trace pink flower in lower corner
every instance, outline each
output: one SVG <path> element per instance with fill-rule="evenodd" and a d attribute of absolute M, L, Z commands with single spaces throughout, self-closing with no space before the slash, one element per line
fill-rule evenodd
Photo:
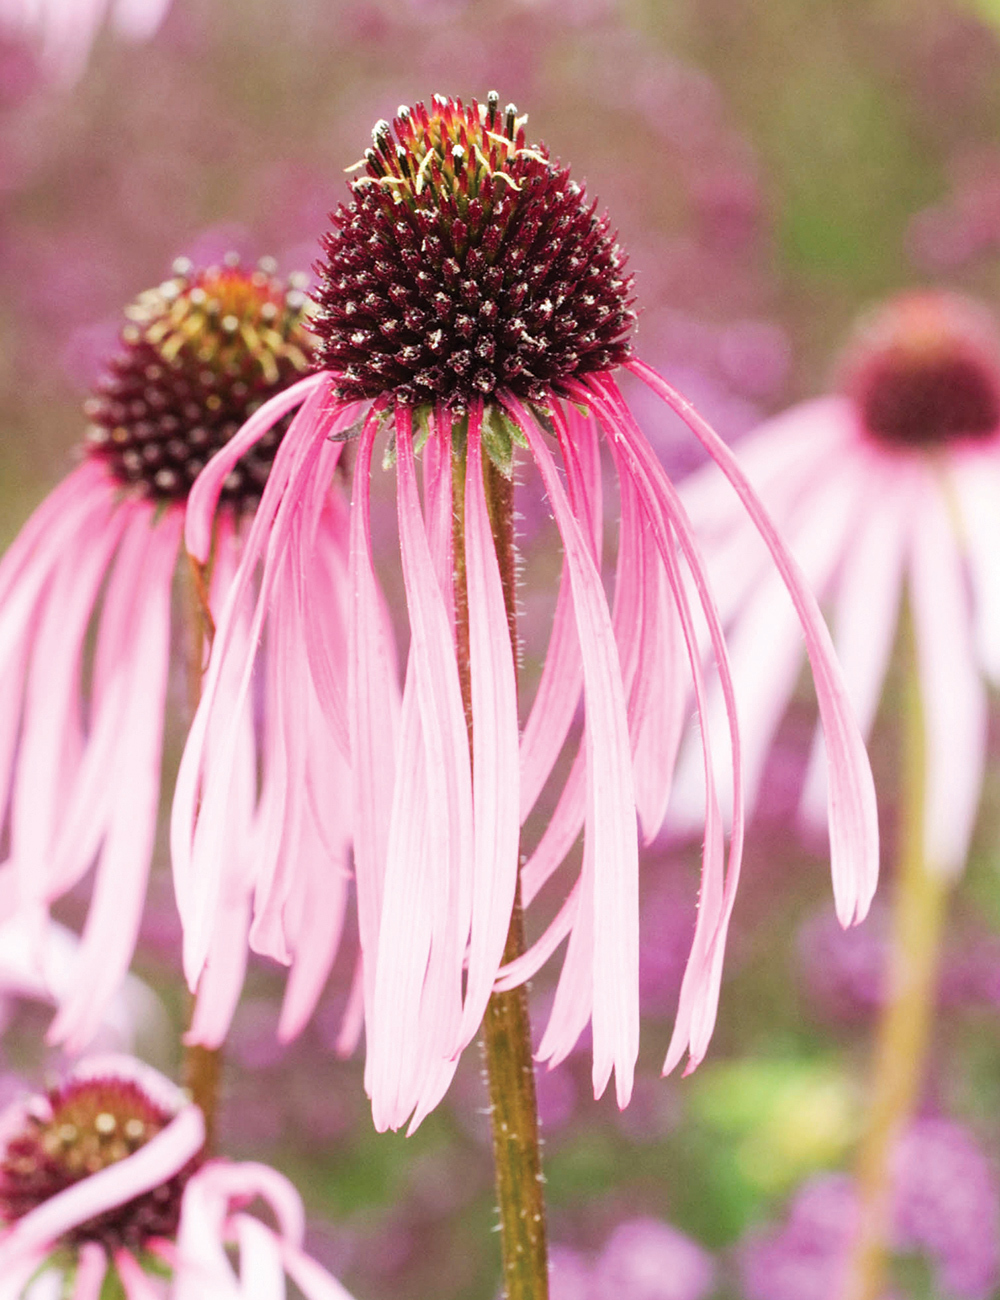
<path fill-rule="evenodd" d="M 212 755 L 204 739 L 227 709 L 224 681 L 251 673 L 258 634 L 305 650 L 280 683 L 289 729 L 268 751 L 289 773 L 283 833 L 293 848 L 307 800 L 297 793 L 293 743 L 313 697 L 350 762 L 354 793 L 353 844 L 362 958 L 367 1087 L 378 1129 L 419 1122 L 447 1090 L 460 1052 L 476 1033 L 492 990 L 527 980 L 567 938 L 566 957 L 539 1054 L 555 1065 L 592 1022 L 596 1093 L 615 1075 L 619 1104 L 629 1099 L 638 1047 L 638 828 L 651 839 L 663 820 L 691 679 L 699 713 L 706 697 L 693 611 L 709 625 L 723 689 L 730 690 L 727 654 L 694 534 L 674 489 L 636 424 L 611 373 L 624 364 L 682 416 L 723 467 L 774 555 L 804 627 L 834 760 L 831 817 L 835 882 L 851 913 L 864 915 L 876 882 L 877 836 L 870 770 L 814 599 L 726 447 L 681 397 L 630 353 L 631 284 L 608 224 L 542 146 L 526 146 L 523 120 L 491 95 L 482 107 L 436 97 L 378 125 L 350 200 L 334 214 L 314 321 L 323 371 L 297 385 L 300 409 L 280 448 L 244 552 L 231 609 L 262 575 L 251 637 L 240 639 L 226 615 L 220 621 L 201 704 L 181 765 L 173 813 L 172 848 L 185 928 L 185 971 L 193 986 L 200 978 L 219 911 L 215 846 L 226 841 L 234 773 Z M 565 559 L 545 669 L 522 735 L 504 589 L 487 496 L 510 491 L 517 455 L 538 469 L 562 539 Z M 692 1067 L 704 1055 L 714 1025 L 725 940 L 743 853 L 739 736 L 731 736 L 736 791 L 728 866 L 707 733 L 704 768 L 710 788 L 700 912 L 666 1068 L 690 1051 Z M 509 968 L 501 965 L 519 874 L 520 830 L 567 745 L 581 698 L 584 729 L 550 825 L 519 876 L 527 906 L 561 867 L 565 903 L 537 945 Z M 373 560 L 369 494 L 376 440 L 395 469 L 399 549 L 411 633 L 401 698 Z M 322 625 L 312 539 L 347 432 L 357 436 L 348 545 L 349 598 L 343 641 Z M 193 489 L 185 535 L 193 557 L 205 559 L 219 484 L 265 425 L 249 426 L 208 466 Z M 622 513 L 614 601 L 609 608 L 602 579 L 601 434 L 618 474 Z M 255 892 L 255 926 L 279 947 L 285 923 L 282 891 L 266 881 Z M 468 648 L 456 645 L 458 603 L 467 611 Z M 288 849 L 281 860 L 286 890 L 300 868 Z M 562 865 L 582 831 L 582 867 Z"/>
<path fill-rule="evenodd" d="M 892 300 L 864 322 L 842 368 L 843 392 L 802 404 L 771 420 L 737 448 L 760 495 L 779 523 L 817 596 L 831 605 L 835 643 L 855 711 L 866 736 L 872 727 L 895 639 L 905 591 L 914 638 L 925 733 L 925 853 L 929 864 L 952 874 L 964 865 L 975 820 L 984 770 L 987 712 L 985 680 L 1000 681 L 1000 339 L 987 309 L 951 294 L 919 291 Z M 764 761 L 799 676 L 801 654 L 795 617 L 742 516 L 730 506 L 724 484 L 706 469 L 684 483 L 682 496 L 701 534 L 728 632 L 745 753 L 749 805 L 762 796 Z M 826 779 L 822 741 L 817 737 L 805 781 L 802 812 L 814 823 L 821 808 Z M 690 810 L 697 770 L 693 751 L 676 789 Z M 715 722 L 724 722 L 720 700 Z"/>
<path fill-rule="evenodd" d="M 80 465 L 36 510 L 0 562 L 0 823 L 9 857 L 0 868 L 0 917 L 33 952 L 40 979 L 44 978 L 47 909 L 96 866 L 91 900 L 72 974 L 56 992 L 59 1009 L 49 1036 L 75 1052 L 85 1047 L 99 1026 L 130 964 L 139 927 L 157 824 L 164 717 L 167 710 L 172 638 L 193 656 L 202 652 L 186 619 L 172 635 L 172 596 L 189 487 L 209 456 L 259 407 L 307 369 L 312 340 L 305 327 L 302 288 L 274 278 L 270 268 L 244 269 L 234 263 L 199 271 L 178 263 L 174 276 L 132 304 L 116 355 L 87 408 L 91 421 Z M 212 733 L 210 746 L 238 748 L 240 775 L 232 797 L 241 814 L 241 830 L 224 845 L 221 892 L 228 923 L 211 940 L 212 956 L 195 1020 L 202 1041 L 219 1041 L 242 984 L 250 908 L 250 868 L 259 847 L 266 859 L 272 826 L 265 809 L 286 797 L 266 773 L 257 823 L 257 739 L 261 729 L 280 726 L 272 715 L 273 677 L 260 686 L 261 710 L 245 707 Z M 284 428 L 271 406 L 266 436 L 227 476 L 209 560 L 210 606 L 220 610 L 233 577 L 247 526 Z M 308 868 L 288 906 L 289 942 L 294 953 L 296 926 L 335 947 L 338 921 L 331 905 L 319 916 L 310 904 Z M 317 580 L 335 584 L 346 555 L 346 531 L 332 504 L 317 520 Z M 330 857 L 346 856 L 345 815 L 334 794 L 303 833 L 302 857 L 309 862 L 309 835 L 323 837 L 322 870 L 328 881 Z M 324 735 L 304 745 L 310 763 L 343 790 L 343 763 Z M 291 1015 L 298 1016 L 319 980 L 312 942 L 313 965 L 293 976 Z M 249 634 L 238 610 L 233 636 Z M 270 658 L 285 671 L 281 645 Z"/>
<path fill-rule="evenodd" d="M 170 0 L 0 0 L 0 25 L 24 33 L 39 44 L 43 64 L 47 66 L 54 78 L 66 84 L 74 82 L 83 72 L 93 44 L 102 25 L 108 17 L 118 33 L 134 41 L 147 40 L 156 33 L 170 5 Z"/>
<path fill-rule="evenodd" d="M 204 1124 L 200 1110 L 174 1085 L 155 1070 L 129 1057 L 108 1055 L 84 1059 L 54 1090 L 13 1103 L 0 1117 L 0 1300 L 28 1300 L 41 1294 L 72 1294 L 74 1300 L 98 1300 L 109 1274 L 116 1274 L 128 1300 L 285 1300 L 284 1274 L 293 1279 L 307 1300 L 350 1300 L 344 1288 L 303 1251 L 304 1215 L 301 1200 L 289 1181 L 272 1169 L 253 1163 L 203 1162 Z M 260 1197 L 278 1224 L 273 1229 L 244 1209 Z"/>

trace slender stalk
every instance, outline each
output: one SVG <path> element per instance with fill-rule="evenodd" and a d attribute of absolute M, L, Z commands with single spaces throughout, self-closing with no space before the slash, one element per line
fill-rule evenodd
<path fill-rule="evenodd" d="M 911 634 L 907 638 L 906 688 L 904 698 L 900 847 L 893 910 L 887 999 L 878 1028 L 868 1117 L 857 1164 L 859 1203 L 858 1231 L 848 1273 L 844 1300 L 879 1300 L 884 1289 L 891 1221 L 891 1162 L 894 1148 L 913 1117 L 922 1087 L 934 1008 L 940 953 L 949 889 L 942 872 L 928 869 L 924 854 L 923 823 L 925 792 L 925 738 L 914 647 Z"/>
<path fill-rule="evenodd" d="M 209 578 L 208 569 L 189 556 L 188 609 L 189 642 L 188 661 L 188 705 L 190 716 L 194 717 L 200 698 L 205 648 L 212 645 L 215 629 L 208 598 Z M 187 1044 L 184 1048 L 182 1073 L 184 1085 L 204 1115 L 206 1134 L 205 1152 L 211 1156 L 214 1149 L 222 1062 L 221 1049 L 214 1049 L 195 1044 Z"/>
<path fill-rule="evenodd" d="M 546 1229 L 538 1118 L 526 987 L 491 995 L 483 1023 L 482 1047 L 488 1084 L 505 1296 L 509 1300 L 548 1300 L 548 1270 Z M 516 581 L 513 518 L 513 485 L 485 456 L 484 483 L 503 589 L 512 648 L 517 662 Z M 464 489 L 466 466 L 464 453 L 453 453 L 453 533 L 457 654 L 471 750 L 472 732 L 468 610 L 464 546 Z M 520 884 L 518 880 L 503 961 L 511 961 L 525 951 Z"/>

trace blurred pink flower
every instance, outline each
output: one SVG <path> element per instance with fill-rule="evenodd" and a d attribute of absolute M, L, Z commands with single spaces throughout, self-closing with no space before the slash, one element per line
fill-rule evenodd
<path fill-rule="evenodd" d="M 286 1272 L 308 1300 L 350 1300 L 344 1288 L 303 1250 L 305 1222 L 301 1198 L 286 1178 L 262 1164 L 200 1163 L 205 1136 L 201 1112 L 180 1089 L 154 1070 L 127 1056 L 96 1056 L 80 1062 L 58 1089 L 14 1102 L 0 1117 L 0 1300 L 14 1300 L 50 1283 L 58 1295 L 72 1280 L 74 1300 L 98 1300 L 109 1272 L 117 1277 L 130 1300 L 284 1300 Z M 276 1229 L 243 1211 L 259 1197 L 274 1217 Z"/>
<path fill-rule="evenodd" d="M 630 1096 L 639 1035 L 637 816 L 648 839 L 661 827 L 686 701 L 685 660 L 691 664 L 700 712 L 705 690 L 682 568 L 690 573 L 727 691 L 726 650 L 694 536 L 673 487 L 626 407 L 610 371 L 625 364 L 684 418 L 731 479 L 778 563 L 806 631 L 835 761 L 831 809 L 834 877 L 844 911 L 863 916 L 874 888 L 877 857 L 874 796 L 868 767 L 815 602 L 724 444 L 654 371 L 629 358 L 630 282 L 607 223 L 541 147 L 526 148 L 522 119 L 491 95 L 484 107 L 439 98 L 377 125 L 350 203 L 335 214 L 314 318 L 325 369 L 293 390 L 302 405 L 279 451 L 245 550 L 230 607 L 238 608 L 262 559 L 264 574 L 250 638 L 237 638 L 224 614 L 176 790 L 172 844 L 185 925 L 185 970 L 192 987 L 199 980 L 218 913 L 215 851 L 229 822 L 231 772 L 205 751 L 204 738 L 228 704 L 221 690 L 227 675 L 249 675 L 261 628 L 296 647 L 301 671 L 282 678 L 286 716 L 306 718 L 312 692 L 352 764 L 355 794 L 354 852 L 362 953 L 367 1085 L 378 1129 L 419 1122 L 447 1090 L 460 1052 L 476 1033 L 491 991 L 527 980 L 567 936 L 570 943 L 539 1055 L 555 1065 L 593 1022 L 593 1088 L 600 1095 L 614 1070 L 619 1105 Z M 517 445 L 526 448 L 540 473 L 563 542 L 564 565 L 547 660 L 524 734 L 519 737 L 514 660 L 484 485 L 486 461 L 508 476 Z M 714 1025 L 724 946 L 742 853 L 739 739 L 733 728 L 734 826 L 728 868 L 708 746 L 704 766 L 711 787 L 700 910 L 666 1069 L 690 1051 L 692 1068 L 704 1054 Z M 500 970 L 518 872 L 519 833 L 564 747 L 582 694 L 585 733 L 550 825 L 520 878 L 529 905 L 584 830 L 583 867 L 556 919 L 530 953 Z M 359 434 L 350 519 L 349 604 L 343 649 L 317 625 L 312 537 L 350 418 Z M 402 701 L 372 558 L 369 486 L 375 440 L 386 425 L 396 466 L 399 543 L 411 634 Z M 193 489 L 185 537 L 194 558 L 206 559 L 218 486 L 266 425 L 266 411 L 210 464 Z M 601 578 L 602 509 L 598 421 L 619 473 L 622 516 L 614 606 L 609 610 Z M 453 514 L 464 521 L 472 755 L 455 641 Z M 257 889 L 255 928 L 282 943 L 281 894 Z M 467 451 L 464 499 L 452 501 L 453 446 Z M 284 831 L 294 843 L 297 809 L 288 803 Z M 423 447 L 424 498 L 418 495 L 416 453 Z M 548 435 L 557 442 L 567 478 L 564 487 Z"/>
<path fill-rule="evenodd" d="M 137 1259 L 142 1253 L 159 1254 L 159 1241 L 176 1235 L 184 1186 L 196 1168 L 205 1137 L 202 1114 L 181 1091 L 154 1070 L 127 1056 L 95 1056 L 80 1062 L 58 1089 L 12 1103 L 0 1118 L 0 1299 L 16 1300 L 39 1271 L 59 1274 L 76 1264 L 76 1298 L 97 1300 L 109 1265 L 116 1266 L 130 1300 L 142 1300 L 154 1293 Z"/>
<path fill-rule="evenodd" d="M 1000 345 L 991 315 L 975 303 L 944 293 L 920 292 L 895 298 L 867 321 L 843 367 L 843 393 L 802 404 L 767 423 L 738 446 L 748 473 L 785 532 L 816 594 L 834 606 L 834 640 L 863 735 L 871 729 L 895 638 L 904 584 L 914 629 L 926 735 L 925 845 L 929 863 L 951 873 L 964 864 L 976 814 L 984 767 L 987 711 L 984 677 L 1000 680 Z M 710 467 L 686 480 L 681 494 L 704 541 L 724 623 L 728 626 L 742 735 L 749 806 L 761 798 L 764 760 L 794 689 L 801 659 L 797 620 L 779 584 L 767 571 L 767 559 Z M 697 756 L 693 747 L 682 762 L 676 786 L 678 813 L 697 827 Z M 821 740 L 817 738 L 803 789 L 803 813 L 814 822 L 822 807 L 825 776 Z M 720 699 L 715 699 L 713 736 L 725 722 Z"/>
<path fill-rule="evenodd" d="M 87 407 L 91 421 L 81 465 L 41 504 L 0 562 L 0 812 L 7 820 L 8 861 L 0 868 L 0 917 L 32 930 L 41 967 L 47 907 L 97 865 L 92 899 L 72 977 L 62 981 L 50 1037 L 79 1052 L 95 1033 L 130 963 L 139 924 L 156 827 L 171 637 L 171 597 L 188 488 L 206 460 L 258 406 L 306 368 L 311 340 L 303 325 L 304 295 L 263 270 L 245 271 L 231 265 L 197 273 L 178 264 L 175 277 L 137 299 L 122 334 L 122 347 Z M 240 741 L 241 782 L 233 796 L 243 813 L 241 835 L 228 842 L 223 864 L 227 927 L 212 939 L 212 954 L 193 1028 L 202 1041 L 223 1035 L 242 982 L 249 911 L 247 860 L 253 852 L 256 718 L 246 708 L 210 738 L 213 746 Z M 245 514 L 257 499 L 281 434 L 280 423 L 228 476 L 214 541 L 210 602 L 220 608 L 236 567 Z M 303 927 L 335 944 L 336 917 L 328 881 L 328 910 L 318 916 L 308 905 L 308 869 L 289 903 L 289 934 Z M 332 504 L 320 526 L 318 574 L 343 544 Z M 335 798 L 324 805 L 324 871 L 344 840 Z M 321 979 L 314 966 L 293 976 L 292 1015 Z M 322 735 L 308 752 L 326 776 L 344 766 Z M 266 840 L 270 824 L 262 816 L 259 835 Z M 236 610 L 236 636 L 247 631 Z M 264 802 L 285 796 L 265 790 Z"/>
<path fill-rule="evenodd" d="M 55 79 L 65 84 L 73 83 L 84 70 L 94 41 L 110 10 L 110 21 L 118 33 L 133 41 L 147 40 L 156 33 L 169 7 L 170 0 L 0 0 L 0 26 L 23 32 L 40 46 L 40 58 Z"/>

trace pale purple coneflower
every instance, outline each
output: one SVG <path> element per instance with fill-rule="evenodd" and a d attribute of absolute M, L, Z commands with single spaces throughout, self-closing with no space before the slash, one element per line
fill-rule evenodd
<path fill-rule="evenodd" d="M 94 887 L 73 977 L 64 981 L 50 1037 L 79 1052 L 95 1032 L 132 959 L 153 849 L 160 793 L 161 750 L 171 654 L 171 597 L 189 487 L 209 457 L 261 405 L 308 369 L 313 339 L 307 331 L 303 287 L 276 278 L 270 265 L 248 270 L 232 263 L 200 271 L 178 262 L 173 278 L 141 296 L 128 312 L 120 348 L 86 408 L 91 421 L 80 464 L 33 514 L 0 563 L 0 817 L 4 818 L 7 860 L 0 869 L 0 918 L 35 931 L 41 972 L 46 908 L 78 883 L 96 860 Z M 206 981 L 212 996 L 196 1010 L 194 1029 L 201 1042 L 222 1037 L 243 979 L 245 932 L 234 946 L 229 937 L 249 921 L 248 862 L 271 828 L 266 816 L 255 822 L 257 719 L 249 706 L 239 715 L 242 775 L 232 795 L 242 814 L 240 830 L 223 855 L 227 925 L 215 939 Z M 264 440 L 227 475 L 212 554 L 211 603 L 217 607 L 235 572 L 242 533 L 268 473 L 283 427 L 271 406 Z M 318 525 L 319 573 L 347 546 L 333 500 Z M 323 869 L 344 839 L 331 802 L 325 809 Z M 308 752 L 326 778 L 339 761 L 322 734 Z M 317 976 L 303 971 L 290 998 L 309 997 Z M 272 726 L 273 682 L 263 688 L 264 729 Z M 303 901 L 299 921 L 315 941 L 318 922 Z M 321 918 L 328 945 L 335 940 L 329 910 Z M 264 804 L 272 797 L 266 770 Z"/>
<path fill-rule="evenodd" d="M 304 1216 L 301 1198 L 285 1177 L 263 1165 L 219 1160 L 203 1163 L 205 1129 L 202 1114 L 185 1093 L 153 1069 L 130 1057 L 104 1054 L 82 1060 L 56 1089 L 13 1102 L 0 1117 L 0 1300 L 71 1293 L 74 1300 L 98 1300 L 112 1275 L 130 1300 L 284 1300 L 286 1272 L 308 1300 L 347 1300 L 346 1290 L 303 1250 Z M 259 1197 L 273 1214 L 276 1230 L 244 1210 Z"/>
<path fill-rule="evenodd" d="M 132 41 L 148 40 L 157 31 L 170 5 L 170 0 L 0 0 L 0 25 L 24 34 L 39 45 L 41 61 L 55 79 L 65 84 L 72 84 L 82 74 L 99 31 L 108 17 L 117 33 Z"/>
<path fill-rule="evenodd" d="M 863 735 L 871 730 L 894 643 L 905 588 L 912 622 L 925 733 L 924 843 L 928 867 L 955 874 L 964 864 L 973 830 L 984 769 L 987 713 L 985 678 L 1000 679 L 1000 339 L 988 310 L 952 293 L 925 291 L 902 294 L 865 319 L 841 367 L 841 392 L 801 404 L 774 418 L 739 444 L 738 453 L 761 497 L 780 524 L 813 589 L 833 609 L 834 641 Z M 748 805 L 759 797 L 767 752 L 796 685 L 801 659 L 796 620 L 783 592 L 767 571 L 766 556 L 728 500 L 725 484 L 708 467 L 685 482 L 681 495 L 702 536 L 729 641 L 741 725 Z M 814 825 L 823 806 L 825 771 L 822 741 L 817 737 L 805 779 L 801 812 Z M 693 749 L 678 774 L 677 790 L 696 804 L 697 756 Z M 720 699 L 714 722 L 725 725 Z"/>
<path fill-rule="evenodd" d="M 444 1095 L 461 1049 L 476 1033 L 492 990 L 527 979 L 568 935 L 570 943 L 540 1055 L 554 1064 L 567 1055 L 588 1021 L 593 1023 L 595 1092 L 602 1093 L 614 1069 L 619 1104 L 628 1102 L 638 1046 L 638 819 L 648 840 L 661 826 L 692 674 L 700 712 L 705 689 L 683 570 L 691 574 L 728 691 L 726 652 L 698 548 L 679 499 L 622 398 L 611 371 L 626 365 L 680 412 L 730 476 L 774 553 L 805 627 L 835 761 L 831 813 L 834 877 L 843 912 L 863 916 L 874 888 L 877 852 L 871 776 L 815 601 L 722 442 L 653 370 L 630 358 L 631 282 L 608 222 L 543 147 L 526 145 L 523 119 L 491 95 L 483 106 L 437 97 L 376 126 L 373 143 L 324 243 L 316 319 L 321 371 L 296 387 L 302 407 L 279 450 L 230 600 L 235 610 L 264 562 L 254 633 L 270 613 L 271 635 L 304 639 L 312 674 L 283 681 L 285 708 L 304 717 L 313 691 L 351 762 L 355 795 L 354 843 L 367 1041 L 366 1083 L 379 1129 L 419 1120 Z M 520 447 L 540 471 L 564 546 L 564 568 L 545 669 L 523 735 L 519 735 L 514 656 L 484 481 L 509 480 Z M 176 872 L 184 882 L 185 971 L 193 986 L 201 975 L 218 911 L 212 852 L 227 821 L 230 777 L 204 751 L 203 736 L 222 710 L 221 685 L 246 647 L 224 613 L 178 783 L 171 835 Z M 728 868 L 706 732 L 705 770 L 710 789 L 700 911 L 667 1069 L 689 1049 L 693 1065 L 705 1052 L 715 1018 L 725 937 L 743 852 L 739 775 Z M 582 693 L 585 732 L 551 824 L 520 879 L 529 904 L 584 829 L 583 865 L 559 915 L 532 951 L 500 972 L 518 876 L 519 833 L 565 744 Z M 330 439 L 351 403 L 361 403 L 350 518 L 346 671 L 335 670 L 344 650 L 317 635 L 310 540 L 342 442 Z M 376 438 L 385 427 L 396 470 L 399 543 L 411 636 L 401 705 L 372 556 L 368 487 Z M 264 427 L 255 423 L 210 464 L 193 489 L 185 537 L 196 561 L 206 558 L 218 485 Z M 609 610 L 601 578 L 600 429 L 619 473 L 622 511 L 615 600 Z M 255 925 L 281 933 L 281 896 L 272 891 Z M 273 616 L 298 599 L 301 629 Z M 453 499 L 453 464 L 465 460 L 464 487 Z M 423 505 L 415 458 L 423 450 Z M 739 741 L 733 728 L 733 764 L 739 773 Z"/>

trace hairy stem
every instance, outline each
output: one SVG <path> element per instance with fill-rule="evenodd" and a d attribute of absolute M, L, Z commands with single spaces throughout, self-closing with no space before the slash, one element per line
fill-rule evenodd
<path fill-rule="evenodd" d="M 209 576 L 206 568 L 189 556 L 188 609 L 189 640 L 188 659 L 188 712 L 192 719 L 200 700 L 204 656 L 214 637 L 215 628 L 208 600 Z M 188 1044 L 184 1046 L 182 1073 L 184 1086 L 203 1113 L 206 1133 L 205 1151 L 210 1156 L 214 1151 L 222 1062 L 221 1049 L 208 1048 L 197 1044 Z M 195 1002 L 191 999 L 191 1011 Z"/>
<path fill-rule="evenodd" d="M 909 1125 L 919 1101 L 934 1010 L 940 952 L 949 889 L 943 873 L 928 868 L 924 855 L 925 747 L 922 711 L 912 638 L 908 636 L 900 812 L 900 851 L 895 888 L 886 1002 L 877 1031 L 874 1070 L 867 1121 L 857 1163 L 858 1229 L 847 1279 L 845 1300 L 879 1300 L 884 1291 L 892 1208 L 891 1161 L 896 1144 Z"/>
<path fill-rule="evenodd" d="M 500 1229 L 504 1291 L 507 1300 L 548 1300 L 548 1268 L 544 1197 L 530 1024 L 525 986 L 491 996 L 484 1019 L 482 1042 L 488 1085 Z M 484 479 L 493 537 L 500 570 L 512 649 L 517 663 L 516 584 L 513 518 L 513 484 L 484 456 Z M 453 454 L 453 533 L 455 580 L 456 638 L 461 683 L 471 749 L 472 731 L 468 612 L 464 547 L 464 489 L 466 466 L 464 452 Z M 518 880 L 503 961 L 510 962 L 524 951 L 523 914 Z"/>

